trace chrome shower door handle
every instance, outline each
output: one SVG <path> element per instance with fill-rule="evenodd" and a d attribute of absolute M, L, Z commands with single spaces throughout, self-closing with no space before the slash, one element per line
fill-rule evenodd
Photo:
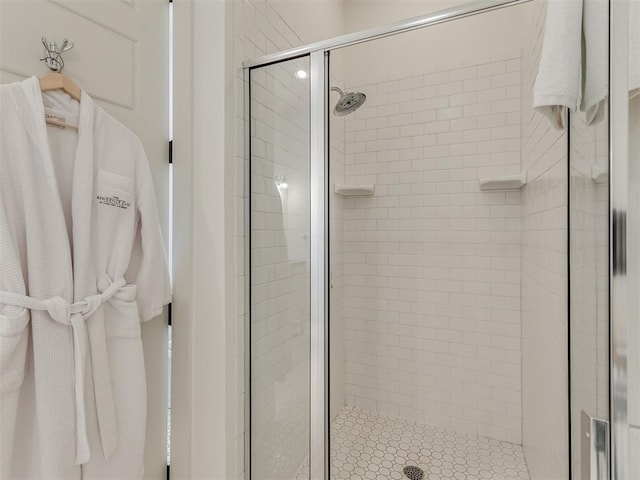
<path fill-rule="evenodd" d="M 583 410 L 581 413 L 581 460 L 580 464 L 581 476 L 581 480 L 610 480 L 610 444 L 609 421 L 592 417 Z"/>

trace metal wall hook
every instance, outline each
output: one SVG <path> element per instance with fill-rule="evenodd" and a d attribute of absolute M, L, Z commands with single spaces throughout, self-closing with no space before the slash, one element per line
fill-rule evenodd
<path fill-rule="evenodd" d="M 62 45 L 60 48 L 55 41 L 51 42 L 47 41 L 46 37 L 42 37 L 41 40 L 45 50 L 45 57 L 40 59 L 42 61 L 46 64 L 49 69 L 55 72 L 61 72 L 64 67 L 64 61 L 62 57 L 62 53 L 66 52 L 73 48 L 74 44 L 64 37 Z"/>

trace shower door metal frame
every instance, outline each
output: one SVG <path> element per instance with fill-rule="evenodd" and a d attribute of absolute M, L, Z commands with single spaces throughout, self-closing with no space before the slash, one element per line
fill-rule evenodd
<path fill-rule="evenodd" d="M 245 427 L 248 432 L 245 439 L 245 478 L 251 479 L 252 463 L 251 446 L 251 310 L 251 149 L 251 69 L 309 56 L 310 66 L 310 277 L 310 427 L 309 456 L 310 480 L 326 480 L 329 474 L 328 419 L 328 293 L 329 258 L 328 205 L 328 149 L 329 52 L 317 51 L 245 69 L 245 125 L 246 131 L 244 147 L 246 153 L 244 161 L 245 175 L 245 229 L 248 234 L 245 238 L 245 286 L 247 293 L 245 300 L 246 315 L 245 322 L 245 391 L 249 393 L 245 406 Z"/>
<path fill-rule="evenodd" d="M 310 414 L 310 480 L 327 480 L 329 476 L 329 260 L 329 96 L 329 55 L 332 50 L 508 7 L 526 3 L 533 0 L 479 0 L 470 3 L 421 16 L 268 55 L 244 62 L 246 84 L 245 93 L 245 135 L 246 200 L 245 209 L 247 234 L 245 244 L 246 301 L 245 342 L 245 389 L 248 393 L 245 410 L 245 449 L 245 478 L 251 480 L 251 378 L 250 363 L 251 347 L 250 254 L 251 244 L 250 233 L 251 197 L 250 182 L 250 104 L 251 100 L 250 81 L 250 70 L 306 56 L 310 56 L 310 121 L 311 175 L 310 179 L 311 197 L 310 273 L 311 285 L 310 321 L 311 329 Z"/>
<path fill-rule="evenodd" d="M 329 205 L 328 184 L 329 150 L 328 121 L 329 77 L 328 72 L 329 52 L 317 51 L 310 54 L 311 100 L 311 177 L 311 311 L 311 345 L 310 406 L 311 410 L 310 443 L 310 456 L 309 460 L 311 480 L 325 480 L 329 474 L 328 421 L 329 367 L 328 363 L 329 335 L 329 289 L 328 285 L 329 271 Z"/>
<path fill-rule="evenodd" d="M 627 275 L 627 245 L 633 246 L 628 237 L 627 218 L 629 207 L 629 117 L 628 76 L 629 0 L 610 0 L 610 44 L 609 59 L 610 63 L 609 80 L 609 166 L 610 176 L 609 191 L 610 319 L 610 411 L 611 479 L 628 479 L 629 452 L 628 447 L 629 424 L 627 398 L 627 342 L 629 315 L 629 300 L 634 295 L 629 291 L 629 279 Z"/>
<path fill-rule="evenodd" d="M 478 0 L 465 4 L 381 26 L 343 35 L 329 39 L 248 60 L 244 62 L 244 68 L 255 68 L 303 56 L 320 51 L 325 52 L 385 37 L 447 22 L 487 12 L 530 2 L 531 0 Z"/>

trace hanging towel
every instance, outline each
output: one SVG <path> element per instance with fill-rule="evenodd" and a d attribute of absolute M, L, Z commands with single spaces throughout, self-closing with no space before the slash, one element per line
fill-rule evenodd
<path fill-rule="evenodd" d="M 608 5 L 607 0 L 584 0 L 583 32 L 584 36 L 583 62 L 584 92 L 580 110 L 585 112 L 587 125 L 598 123 L 604 119 L 609 87 L 609 74 L 608 51 L 609 40 Z M 630 0 L 629 5 L 629 81 L 628 87 L 630 99 L 640 93 L 640 0 Z"/>
<path fill-rule="evenodd" d="M 552 0 L 547 2 L 547 11 L 543 44 L 539 68 L 534 87 L 533 105 L 536 110 L 548 117 L 554 127 L 561 130 L 567 126 L 567 109 L 575 110 L 579 104 L 581 87 L 581 58 L 582 0 Z"/>
<path fill-rule="evenodd" d="M 583 0 L 583 78 L 584 90 L 580 110 L 585 112 L 587 125 L 591 125 L 603 119 L 605 111 L 605 100 L 608 94 L 608 78 L 609 66 L 608 59 L 609 37 L 609 24 L 608 20 L 609 12 L 608 0 Z"/>

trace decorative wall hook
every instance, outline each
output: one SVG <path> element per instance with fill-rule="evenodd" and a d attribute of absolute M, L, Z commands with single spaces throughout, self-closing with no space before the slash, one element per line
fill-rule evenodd
<path fill-rule="evenodd" d="M 56 42 L 48 42 L 46 37 L 42 37 L 41 40 L 45 50 L 45 57 L 39 60 L 44 62 L 50 70 L 57 72 L 61 72 L 64 67 L 64 61 L 61 54 L 73 48 L 74 44 L 65 38 L 63 40 L 62 46 L 59 47 Z"/>

